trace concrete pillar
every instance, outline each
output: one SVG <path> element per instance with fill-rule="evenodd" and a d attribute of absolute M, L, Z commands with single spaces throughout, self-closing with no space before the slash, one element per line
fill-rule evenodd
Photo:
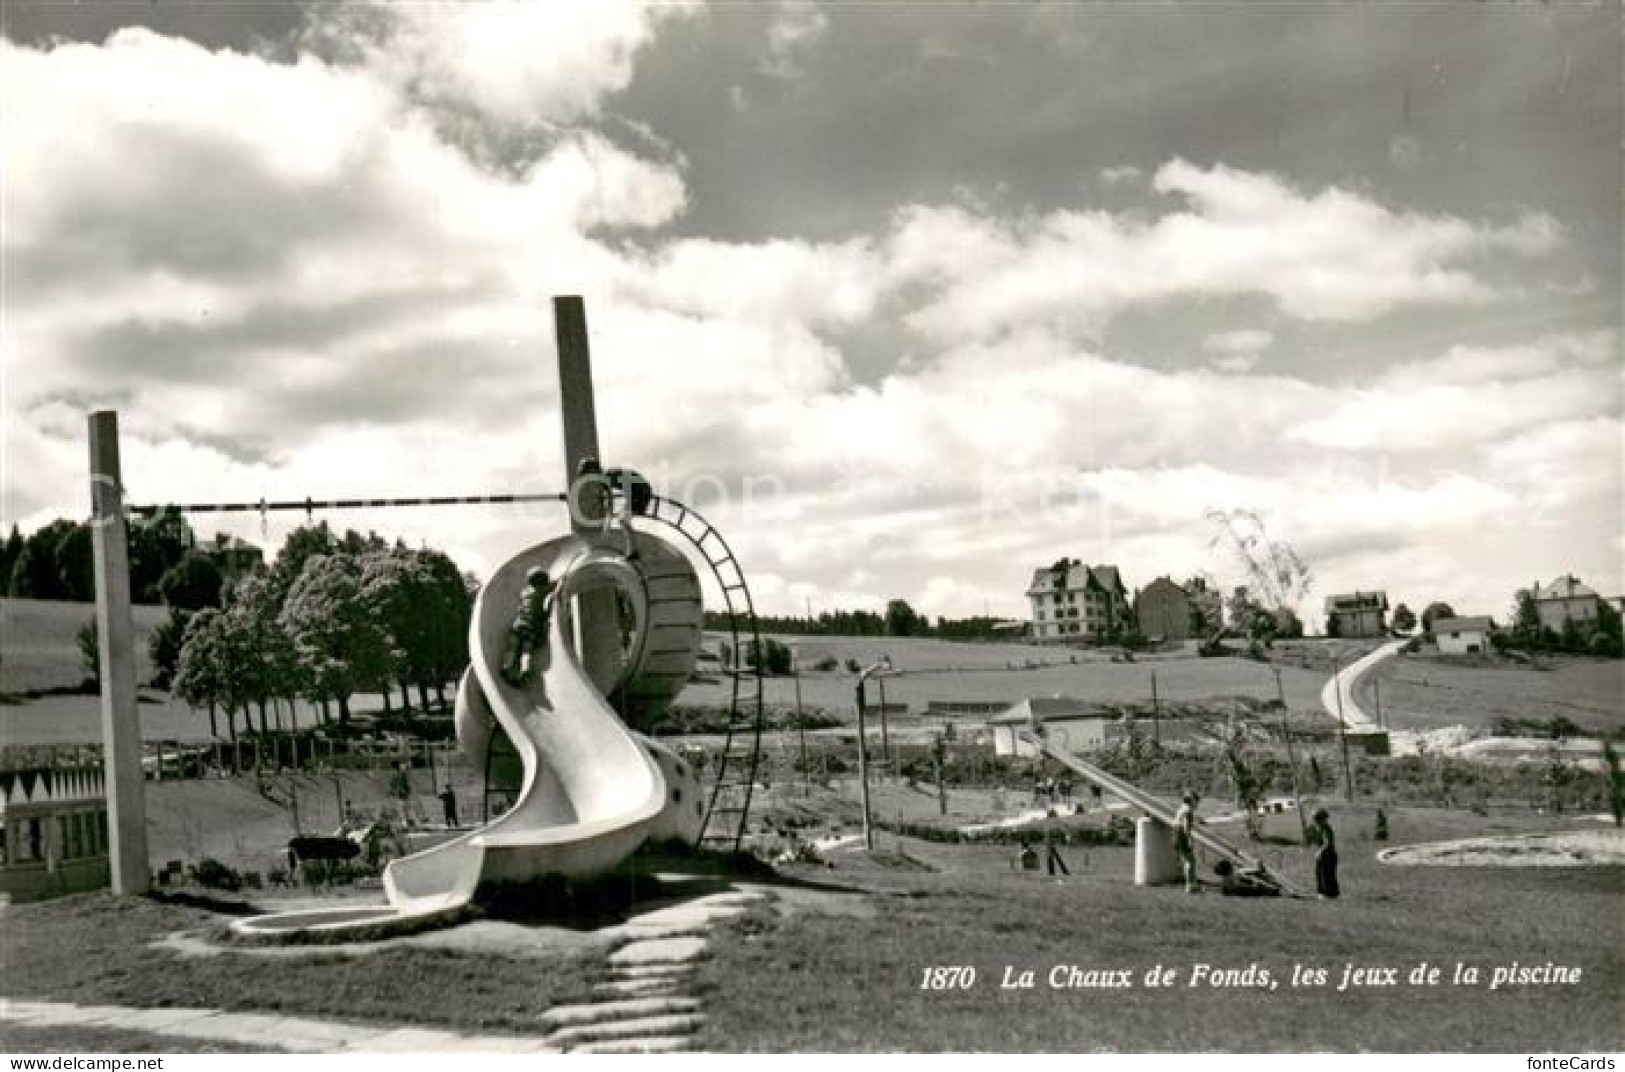
<path fill-rule="evenodd" d="M 144 800 L 141 735 L 136 695 L 126 522 L 123 509 L 117 419 L 114 411 L 99 411 L 89 416 L 93 543 L 100 656 L 101 704 L 105 786 L 109 817 L 111 882 L 115 894 L 134 895 L 146 892 L 150 881 Z"/>
<path fill-rule="evenodd" d="M 583 460 L 591 458 L 603 465 L 598 439 L 588 337 L 583 300 L 578 296 L 555 296 L 553 302 L 566 480 L 569 484 L 572 529 L 591 542 L 603 542 L 603 510 L 593 487 L 579 488 L 575 478 Z M 579 594 L 576 616 L 580 659 L 584 668 L 601 691 L 608 692 L 619 672 L 622 658 L 614 591 L 606 589 Z"/>
<path fill-rule="evenodd" d="M 1173 829 L 1167 825 L 1151 817 L 1140 817 L 1136 823 L 1136 842 L 1134 884 L 1141 886 L 1163 885 L 1183 881 L 1183 871 L 1175 849 Z"/>

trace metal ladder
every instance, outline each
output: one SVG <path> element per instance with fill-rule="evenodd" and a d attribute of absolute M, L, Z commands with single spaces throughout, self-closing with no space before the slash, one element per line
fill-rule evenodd
<path fill-rule="evenodd" d="M 740 565 L 720 533 L 697 512 L 673 499 L 653 496 L 642 518 L 663 523 L 683 536 L 710 567 L 722 591 L 732 643 L 733 665 L 723 670 L 732 682 L 726 734 L 698 845 L 739 851 L 747 830 L 749 811 L 761 756 L 761 737 L 765 720 L 763 669 L 765 654 L 752 598 Z"/>

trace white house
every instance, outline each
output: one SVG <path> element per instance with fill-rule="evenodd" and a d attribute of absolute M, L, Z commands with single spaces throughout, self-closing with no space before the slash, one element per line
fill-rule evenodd
<path fill-rule="evenodd" d="M 1440 654 L 1467 654 L 1488 652 L 1490 648 L 1490 635 L 1493 630 L 1493 620 L 1488 616 L 1437 618 L 1432 623 L 1432 634 Z"/>
<path fill-rule="evenodd" d="M 1075 559 L 1062 559 L 1051 565 L 1035 570 L 1026 594 L 1031 604 L 1033 636 L 1039 643 L 1100 642 L 1129 624 L 1130 614 L 1127 590 L 1116 567 L 1108 565 L 1087 566 Z"/>

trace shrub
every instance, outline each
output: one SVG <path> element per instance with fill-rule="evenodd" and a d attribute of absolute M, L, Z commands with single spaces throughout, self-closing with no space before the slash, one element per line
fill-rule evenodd
<path fill-rule="evenodd" d="M 219 861 L 212 858 L 203 858 L 193 869 L 193 880 L 205 888 L 235 891 L 241 888 L 242 882 L 239 874 Z"/>

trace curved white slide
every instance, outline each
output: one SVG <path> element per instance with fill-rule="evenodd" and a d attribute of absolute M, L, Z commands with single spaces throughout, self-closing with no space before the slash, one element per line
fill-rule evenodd
<path fill-rule="evenodd" d="M 1362 709 L 1355 700 L 1354 689 L 1359 679 L 1378 664 L 1396 655 L 1407 641 L 1395 640 L 1380 646 L 1335 674 L 1324 686 L 1321 697 L 1322 706 L 1334 720 L 1341 719 L 1346 730 L 1369 732 L 1381 728 Z"/>
<path fill-rule="evenodd" d="M 530 548 L 502 564 L 476 599 L 470 634 L 470 665 L 457 696 L 459 727 L 482 724 L 487 711 L 507 734 L 523 762 L 523 781 L 513 807 L 489 825 L 390 864 L 384 874 L 388 906 L 280 914 L 241 920 L 233 926 L 244 933 L 329 932 L 427 918 L 456 911 L 469 903 L 480 888 L 549 876 L 582 877 L 609 871 L 650 838 L 696 839 L 704 822 L 703 788 L 695 771 L 667 749 L 628 730 L 580 663 L 574 649 L 573 597 L 596 588 L 616 586 L 628 595 L 633 615 L 633 646 L 618 685 L 634 677 L 646 661 L 651 609 L 641 550 L 656 538 L 640 533 L 637 561 L 572 534 Z M 539 566 L 556 584 L 547 645 L 536 656 L 539 671 L 525 688 L 514 688 L 500 674 L 511 626 L 528 571 Z"/>

